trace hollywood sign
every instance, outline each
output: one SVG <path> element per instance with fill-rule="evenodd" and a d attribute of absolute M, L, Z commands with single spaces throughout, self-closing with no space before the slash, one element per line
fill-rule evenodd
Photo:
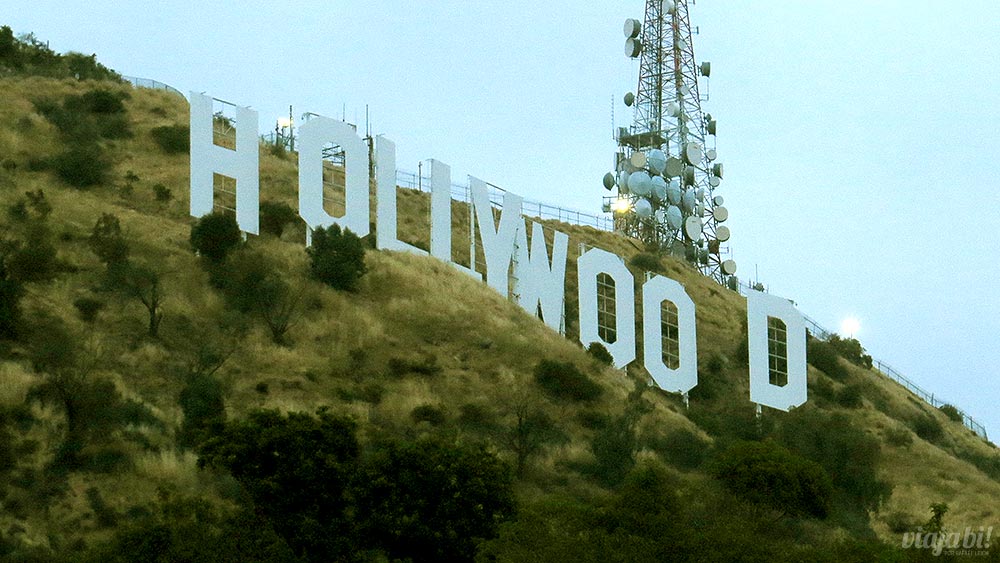
<path fill-rule="evenodd" d="M 554 230 L 550 257 L 541 225 L 522 216 L 522 197 L 509 192 L 504 194 L 498 223 L 494 216 L 486 182 L 470 176 L 470 223 L 473 242 L 477 226 L 485 259 L 485 282 L 506 298 L 510 293 L 509 274 L 513 266 L 517 303 L 532 315 L 540 311 L 543 323 L 560 332 L 563 314 L 569 236 Z M 351 125 L 317 115 L 299 127 L 298 205 L 300 215 L 310 230 L 338 225 L 363 237 L 370 233 L 369 147 Z M 190 93 L 191 216 L 201 217 L 214 211 L 214 173 L 236 179 L 236 219 L 242 231 L 256 235 L 259 230 L 259 159 L 257 111 L 237 106 L 235 119 L 236 137 L 235 150 L 217 146 L 213 140 L 213 99 L 205 94 Z M 807 402 L 806 336 L 804 318 L 788 300 L 751 290 L 747 298 L 750 399 L 755 403 L 786 411 Z M 642 363 L 657 385 L 668 392 L 688 393 L 698 383 L 695 304 L 679 282 L 656 275 L 641 285 L 643 346 Z M 423 250 L 398 239 L 395 144 L 380 135 L 375 139 L 376 201 L 376 244 L 379 249 L 430 255 L 481 281 L 481 271 L 452 262 L 451 185 L 450 167 L 431 160 L 430 250 Z M 579 337 L 581 344 L 602 343 L 608 350 L 619 369 L 637 359 L 635 296 L 634 291 L 615 291 L 615 341 L 609 343 L 599 333 L 597 276 L 607 274 L 618 288 L 635 288 L 633 275 L 618 255 L 593 247 L 578 257 Z M 339 217 L 332 216 L 323 207 L 323 146 L 329 144 L 340 146 L 345 156 L 345 213 Z M 781 385 L 770 383 L 769 319 L 784 323 L 787 381 Z M 677 308 L 679 360 L 676 368 L 667 367 L 662 355 L 662 304 L 667 300 Z"/>

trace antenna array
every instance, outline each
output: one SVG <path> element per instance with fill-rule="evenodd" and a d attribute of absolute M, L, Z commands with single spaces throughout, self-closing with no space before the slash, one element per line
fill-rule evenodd
<path fill-rule="evenodd" d="M 736 273 L 736 263 L 728 257 L 729 228 L 723 225 L 729 216 L 722 197 L 714 193 L 723 179 L 723 164 L 717 161 L 715 142 L 717 123 L 711 115 L 702 113 L 699 79 L 708 79 L 712 70 L 710 62 L 696 63 L 687 0 L 646 0 L 644 20 L 627 19 L 624 26 L 626 56 L 640 61 L 638 89 L 623 96 L 626 106 L 635 108 L 632 126 L 618 128 L 616 135 L 618 146 L 614 161 L 615 171 L 605 174 L 603 186 L 617 195 L 605 198 L 604 211 L 614 213 L 615 230 L 641 240 L 649 247 L 683 257 L 723 284 Z"/>

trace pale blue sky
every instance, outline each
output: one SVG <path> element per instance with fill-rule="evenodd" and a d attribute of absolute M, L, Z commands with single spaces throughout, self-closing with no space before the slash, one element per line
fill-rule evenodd
<path fill-rule="evenodd" d="M 703 0 L 692 7 L 697 57 L 714 63 L 706 109 L 719 120 L 718 151 L 727 176 L 719 190 L 731 212 L 732 246 L 743 279 L 753 278 L 755 266 L 772 292 L 794 299 L 804 312 L 833 330 L 850 314 L 862 319 L 859 338 L 870 352 L 985 423 L 993 438 L 1000 436 L 998 366 L 1000 362 L 1000 301 L 993 296 L 1000 267 L 994 250 L 1000 218 L 1000 3 L 995 0 L 879 0 Z M 400 169 L 416 170 L 417 160 L 434 157 L 452 165 L 455 179 L 470 173 L 529 198 L 596 212 L 605 193 L 599 181 L 612 164 L 612 98 L 619 125 L 632 119 L 620 97 L 635 87 L 637 65 L 623 56 L 622 21 L 642 17 L 644 1 L 590 2 L 467 1 L 145 2 L 5 0 L 0 19 L 20 33 L 32 30 L 55 49 L 91 52 L 120 73 L 157 79 L 184 91 L 195 90 L 260 110 L 262 133 L 293 104 L 297 115 L 307 111 L 363 122 L 369 104 L 374 130 L 397 141 Z"/>

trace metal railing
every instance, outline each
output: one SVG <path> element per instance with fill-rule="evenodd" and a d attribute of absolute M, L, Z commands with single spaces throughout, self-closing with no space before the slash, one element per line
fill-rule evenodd
<path fill-rule="evenodd" d="M 522 203 L 522 214 L 548 220 L 555 220 L 571 224 L 590 227 L 609 232 L 614 230 L 613 219 L 581 211 L 548 204 L 532 200 L 524 199 Z M 397 170 L 396 175 L 396 186 L 429 192 L 431 188 L 431 181 L 429 176 L 407 171 Z M 470 191 L 467 185 L 452 182 L 451 191 L 453 199 L 468 203 Z M 501 203 L 506 190 L 495 185 L 487 183 L 490 190 L 491 203 L 498 207 Z"/>
<path fill-rule="evenodd" d="M 136 88 L 140 88 L 162 90 L 176 94 L 184 98 L 184 96 L 182 92 L 164 83 L 155 80 L 130 76 L 122 75 L 123 80 L 131 84 Z"/>
<path fill-rule="evenodd" d="M 955 409 L 961 416 L 963 425 L 985 440 L 989 440 L 985 426 L 951 403 L 939 400 L 933 393 L 927 391 L 902 374 L 897 370 L 884 362 L 873 358 L 872 367 L 876 372 L 894 381 L 933 407 L 938 408 L 948 405 Z M 827 329 L 811 318 L 803 314 L 804 319 L 810 333 L 822 340 L 829 340 L 835 333 Z M 745 295 L 752 287 L 739 280 L 738 285 L 740 293 Z"/>

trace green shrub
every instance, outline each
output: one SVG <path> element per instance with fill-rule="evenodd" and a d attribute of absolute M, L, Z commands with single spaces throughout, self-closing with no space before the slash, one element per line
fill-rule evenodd
<path fill-rule="evenodd" d="M 154 196 L 157 201 L 162 202 L 166 202 L 171 200 L 173 196 L 171 190 L 161 183 L 158 183 L 153 185 Z"/>
<path fill-rule="evenodd" d="M 467 403 L 460 406 L 459 412 L 458 423 L 462 426 L 469 429 L 477 431 L 489 431 L 496 427 L 496 421 L 494 415 L 487 406 L 474 403 Z"/>
<path fill-rule="evenodd" d="M 651 272 L 659 272 L 663 270 L 663 265 L 659 256 L 658 255 L 646 252 L 642 252 L 633 256 L 629 261 L 629 265 L 635 268 Z"/>
<path fill-rule="evenodd" d="M 21 282 L 42 282 L 50 280 L 54 277 L 57 267 L 57 251 L 51 240 L 51 234 L 45 224 L 39 223 L 33 223 L 28 226 L 23 240 L 10 244 L 4 259 L 4 264 L 9 278 Z"/>
<path fill-rule="evenodd" d="M 836 350 L 832 345 L 825 341 L 816 339 L 810 339 L 807 346 L 807 355 L 808 363 L 827 374 L 827 375 L 836 380 L 842 381 L 847 378 L 848 373 L 845 367 L 840 364 L 840 357 Z"/>
<path fill-rule="evenodd" d="M 125 107 L 122 100 L 128 99 L 129 95 L 125 92 L 119 91 L 114 92 L 103 89 L 95 89 L 78 96 L 72 95 L 67 96 L 64 102 L 64 106 L 68 109 L 75 111 L 97 114 L 104 116 L 108 115 L 125 113 Z"/>
<path fill-rule="evenodd" d="M 156 144 L 167 154 L 186 154 L 190 152 L 190 130 L 189 126 L 179 125 L 167 125 L 153 128 L 150 132 L 151 136 Z"/>
<path fill-rule="evenodd" d="M 663 438 L 654 438 L 649 441 L 648 446 L 662 456 L 664 460 L 679 468 L 690 470 L 700 467 L 708 455 L 710 444 L 695 433 L 685 428 L 678 428 L 668 432 Z"/>
<path fill-rule="evenodd" d="M 199 466 L 228 470 L 252 501 L 253 510 L 268 521 L 273 528 L 305 562 L 346 561 L 356 552 L 352 530 L 350 505 L 353 495 L 349 494 L 360 452 L 356 436 L 356 425 L 345 417 L 337 417 L 322 409 L 316 415 L 294 412 L 282 414 L 275 410 L 253 411 L 246 418 L 226 424 L 222 431 L 199 447 Z M 371 487 L 396 485 L 374 475 L 371 483 L 362 483 Z M 417 494 L 440 495 L 443 489 L 435 488 Z M 399 503 L 390 502 L 395 510 L 401 510 Z M 467 493 L 459 483 L 456 490 Z"/>
<path fill-rule="evenodd" d="M 225 410 L 222 386 L 213 376 L 201 374 L 197 374 L 190 377 L 180 395 L 179 401 L 184 417 L 178 437 L 179 444 L 188 447 L 194 447 L 220 432 L 223 426 L 225 418 Z"/>
<path fill-rule="evenodd" d="M 891 492 L 891 484 L 880 479 L 879 470 L 882 458 L 880 442 L 851 421 L 849 417 L 841 413 L 831 414 L 808 406 L 791 411 L 783 419 L 774 436 L 788 449 L 821 465 L 831 479 L 836 489 L 838 505 L 866 520 L 869 512 L 878 508 Z"/>
<path fill-rule="evenodd" d="M 327 229 L 321 228 L 315 229 L 312 234 L 312 244 L 306 251 L 309 258 L 310 272 L 313 278 L 335 289 L 350 291 L 356 291 L 360 277 L 365 273 L 364 255 L 365 250 L 361 241 L 354 233 L 347 229 L 341 230 L 339 226 L 335 225 Z"/>
<path fill-rule="evenodd" d="M 711 466 L 710 473 L 735 495 L 753 504 L 769 507 L 783 514 L 795 516 L 812 516 L 822 518 L 827 515 L 833 493 L 833 488 L 830 478 L 819 464 L 794 454 L 772 442 L 740 442 L 730 447 Z"/>
<path fill-rule="evenodd" d="M 547 395 L 554 399 L 575 402 L 587 402 L 597 400 L 602 394 L 602 387 L 583 373 L 571 362 L 560 362 L 546 359 L 540 361 L 534 371 L 534 379 Z"/>
<path fill-rule="evenodd" d="M 104 528 L 113 527 L 117 525 L 120 516 L 105 501 L 96 487 L 90 487 L 85 492 L 89 507 L 94 514 L 96 522 L 99 528 Z"/>
<path fill-rule="evenodd" d="M 65 182 L 73 187 L 84 188 L 105 183 L 111 168 L 110 162 L 105 158 L 101 149 L 95 144 L 83 144 L 74 146 L 52 159 L 52 165 L 57 175 Z"/>
<path fill-rule="evenodd" d="M 936 443 L 943 437 L 944 433 L 943 429 L 939 421 L 931 415 L 927 414 L 920 414 L 911 421 L 911 427 L 916 434 L 921 438 L 929 442 Z"/>
<path fill-rule="evenodd" d="M 613 357 L 604 345 L 598 342 L 592 342 L 587 348 L 587 352 L 593 357 L 601 363 L 605 365 L 612 365 L 614 360 Z"/>
<path fill-rule="evenodd" d="M 81 319 L 89 324 L 96 320 L 98 314 L 105 306 L 105 302 L 89 297 L 77 298 L 73 303 L 78 312 Z"/>
<path fill-rule="evenodd" d="M 863 407 L 863 400 L 862 385 L 855 383 L 843 386 L 836 394 L 836 400 L 839 405 L 846 408 L 854 409 Z"/>
<path fill-rule="evenodd" d="M 447 419 L 444 407 L 427 404 L 415 407 L 410 414 L 411 418 L 415 423 L 426 422 L 433 426 L 439 426 L 445 423 Z"/>
<path fill-rule="evenodd" d="M 409 359 L 393 357 L 388 360 L 388 367 L 390 374 L 397 377 L 401 377 L 411 373 L 431 377 L 441 374 L 442 368 L 437 362 L 437 357 L 432 353 L 426 353 L 418 359 Z"/>
<path fill-rule="evenodd" d="M 858 340 L 852 338 L 844 339 L 835 334 L 830 336 L 828 342 L 839 355 L 850 362 L 856 365 L 868 368 L 872 367 L 873 361 L 870 355 L 865 354 L 865 351 Z"/>
<path fill-rule="evenodd" d="M 281 237 L 283 233 L 285 226 L 291 223 L 300 223 L 301 219 L 296 211 L 290 206 L 284 202 L 264 201 L 260 203 L 260 228 L 261 232 L 271 234 L 277 237 Z"/>
<path fill-rule="evenodd" d="M 584 468 L 584 472 L 595 478 L 602 484 L 609 487 L 617 486 L 632 470 L 636 462 L 635 456 L 638 450 L 638 439 L 635 428 L 637 421 L 633 416 L 623 415 L 610 420 L 606 426 L 598 430 L 590 444 L 590 448 L 594 456 L 594 463 L 588 467 Z"/>
<path fill-rule="evenodd" d="M 913 442 L 913 432 L 902 426 L 894 426 L 886 429 L 885 434 L 886 443 L 896 447 L 909 447 Z"/>
<path fill-rule="evenodd" d="M 15 340 L 19 335 L 22 328 L 22 315 L 20 303 L 23 293 L 23 287 L 20 282 L 10 277 L 4 261 L 0 258 L 0 340 Z"/>
<path fill-rule="evenodd" d="M 413 563 L 468 562 L 474 561 L 478 542 L 496 537 L 500 524 L 514 516 L 515 502 L 509 468 L 486 449 L 460 446 L 436 441 L 390 444 L 363 465 L 355 482 L 356 513 L 358 517 L 358 536 L 368 548 L 382 549 L 391 561 L 409 561 Z"/>
<path fill-rule="evenodd" d="M 91 249 L 99 259 L 110 270 L 120 266 L 128 261 L 129 246 L 122 232 L 120 222 L 117 216 L 107 213 L 103 213 L 94 226 L 88 241 Z"/>
<path fill-rule="evenodd" d="M 217 265 L 222 264 L 229 253 L 243 243 L 242 232 L 233 214 L 213 212 L 198 219 L 191 229 L 190 242 L 192 249 L 198 254 L 204 257 L 211 263 Z"/>
<path fill-rule="evenodd" d="M 724 355 L 718 352 L 713 352 L 708 361 L 706 366 L 710 374 L 717 376 L 722 375 L 727 369 L 729 362 L 728 358 Z"/>
<path fill-rule="evenodd" d="M 960 411 L 954 406 L 949 404 L 946 404 L 939 407 L 939 410 L 947 416 L 951 420 L 955 422 L 962 423 L 963 421 L 963 417 Z"/>

